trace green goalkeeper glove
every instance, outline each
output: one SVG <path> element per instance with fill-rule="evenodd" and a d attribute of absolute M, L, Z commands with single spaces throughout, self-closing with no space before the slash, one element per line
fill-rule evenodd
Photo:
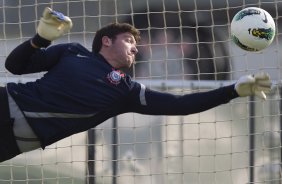
<path fill-rule="evenodd" d="M 258 73 L 254 75 L 249 75 L 240 77 L 238 81 L 237 81 L 235 85 L 235 89 L 239 96 L 242 97 L 253 95 L 255 95 L 265 100 L 266 98 L 266 93 L 268 93 L 271 91 L 271 87 L 272 83 L 268 74 L 263 72 L 262 73 Z"/>
<path fill-rule="evenodd" d="M 43 13 L 43 17 L 40 20 L 39 24 L 37 28 L 37 32 L 39 36 L 47 40 L 52 41 L 60 37 L 67 32 L 72 28 L 72 22 L 70 18 L 59 12 L 55 11 L 48 7 L 46 7 Z"/>

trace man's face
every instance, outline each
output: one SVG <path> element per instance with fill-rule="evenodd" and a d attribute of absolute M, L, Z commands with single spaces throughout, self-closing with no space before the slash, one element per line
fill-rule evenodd
<path fill-rule="evenodd" d="M 129 68 L 135 61 L 135 55 L 136 55 L 138 51 L 136 47 L 136 42 L 134 36 L 130 33 L 126 33 L 128 32 L 124 33 L 118 34 L 114 40 L 112 40 L 111 51 L 116 62 L 116 68 Z"/>

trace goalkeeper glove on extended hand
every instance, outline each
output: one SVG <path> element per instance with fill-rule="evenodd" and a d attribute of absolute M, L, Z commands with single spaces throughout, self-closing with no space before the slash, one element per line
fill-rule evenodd
<path fill-rule="evenodd" d="M 261 72 L 263 73 L 258 73 L 254 75 L 249 75 L 240 77 L 238 81 L 237 81 L 235 85 L 235 89 L 239 96 L 242 97 L 253 95 L 255 95 L 265 100 L 266 98 L 266 97 L 265 93 L 269 93 L 271 90 L 271 86 L 272 84 L 269 76 L 267 73 Z"/>
<path fill-rule="evenodd" d="M 40 19 L 39 24 L 37 28 L 37 32 L 39 36 L 47 40 L 52 41 L 60 37 L 71 29 L 73 24 L 70 18 L 59 12 L 55 11 L 48 7 L 46 7 L 43 13 L 43 17 Z"/>

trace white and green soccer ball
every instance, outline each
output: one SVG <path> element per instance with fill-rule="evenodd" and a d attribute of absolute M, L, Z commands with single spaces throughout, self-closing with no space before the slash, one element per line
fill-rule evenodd
<path fill-rule="evenodd" d="M 231 37 L 235 44 L 241 48 L 247 51 L 260 51 L 264 49 L 269 46 L 272 42 L 275 36 L 275 24 L 273 19 L 271 15 L 266 11 L 260 8 L 254 7 L 250 7 L 243 9 L 236 14 L 233 18 L 231 25 Z"/>

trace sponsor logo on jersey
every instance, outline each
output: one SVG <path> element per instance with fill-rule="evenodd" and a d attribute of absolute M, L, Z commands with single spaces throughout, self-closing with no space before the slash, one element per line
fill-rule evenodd
<path fill-rule="evenodd" d="M 107 75 L 107 79 L 113 84 L 118 85 L 123 77 L 124 77 L 124 74 L 122 73 L 118 70 L 114 70 Z"/>

